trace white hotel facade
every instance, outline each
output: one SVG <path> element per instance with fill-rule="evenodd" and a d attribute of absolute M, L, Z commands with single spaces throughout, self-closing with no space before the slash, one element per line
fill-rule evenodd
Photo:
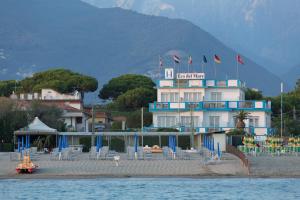
<path fill-rule="evenodd" d="M 154 128 L 164 128 L 166 127 L 179 129 L 181 131 L 186 131 L 195 130 L 197 134 L 221 131 L 228 131 L 235 128 L 236 121 L 235 116 L 239 111 L 243 110 L 250 113 L 249 118 L 245 120 L 246 128 L 247 132 L 254 135 L 267 135 L 271 133 L 271 102 L 267 102 L 263 100 L 253 100 L 251 101 L 245 100 L 245 83 L 239 80 L 234 79 L 226 80 L 217 80 L 205 79 L 205 74 L 201 73 L 177 73 L 175 76 L 173 68 L 167 68 L 165 71 L 165 77 L 157 82 L 157 101 L 150 104 L 149 109 L 153 114 L 153 124 Z"/>

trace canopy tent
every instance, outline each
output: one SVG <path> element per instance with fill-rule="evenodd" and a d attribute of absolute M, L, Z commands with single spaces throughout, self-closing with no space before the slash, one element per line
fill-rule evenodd
<path fill-rule="evenodd" d="M 14 132 L 15 135 L 56 135 L 58 130 L 51 128 L 44 123 L 37 117 L 35 117 L 35 119 L 29 125 L 25 127 L 20 129 L 20 130 Z"/>
<path fill-rule="evenodd" d="M 14 132 L 14 136 L 17 136 L 18 150 L 19 152 L 21 148 L 24 149 L 24 147 L 26 148 L 30 148 L 30 136 L 33 135 L 56 135 L 56 144 L 57 142 L 57 137 L 58 133 L 56 129 L 51 128 L 44 123 L 37 117 L 35 117 L 35 118 L 29 125 Z M 25 137 L 25 147 L 24 145 L 24 136 Z M 22 144 L 21 142 L 22 140 Z"/>

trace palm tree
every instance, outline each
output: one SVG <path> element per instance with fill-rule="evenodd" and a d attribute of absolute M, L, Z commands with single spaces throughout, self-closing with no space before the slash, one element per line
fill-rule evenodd
<path fill-rule="evenodd" d="M 243 110 L 239 111 L 241 112 L 237 112 L 239 113 L 233 117 L 237 119 L 236 126 L 237 129 L 242 130 L 245 128 L 245 124 L 244 120 L 247 119 L 250 113 Z"/>

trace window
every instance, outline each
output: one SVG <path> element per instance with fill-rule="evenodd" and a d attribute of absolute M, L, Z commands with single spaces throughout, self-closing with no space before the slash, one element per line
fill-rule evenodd
<path fill-rule="evenodd" d="M 249 117 L 249 127 L 259 127 L 259 117 L 257 116 L 253 116 Z"/>
<path fill-rule="evenodd" d="M 187 102 L 200 102 L 202 100 L 201 97 L 201 95 L 202 97 L 201 92 L 184 92 L 184 101 Z"/>
<path fill-rule="evenodd" d="M 166 92 L 162 92 L 161 95 L 161 102 L 178 102 L 178 93 L 176 92 L 172 92 L 168 93 Z"/>
<path fill-rule="evenodd" d="M 178 102 L 178 93 L 173 93 L 175 92 L 171 93 L 170 94 L 170 100 L 168 101 L 173 102 Z"/>
<path fill-rule="evenodd" d="M 167 93 L 161 93 L 161 102 L 167 102 Z"/>
<path fill-rule="evenodd" d="M 195 127 L 199 127 L 200 125 L 199 121 L 199 117 L 198 116 L 194 116 L 192 117 L 193 119 L 193 124 L 191 124 L 191 116 L 181 116 L 181 125 L 187 127 L 191 127 L 193 125 Z"/>
<path fill-rule="evenodd" d="M 221 101 L 222 99 L 222 93 L 220 92 L 211 92 L 211 100 L 214 101 Z"/>
<path fill-rule="evenodd" d="M 81 124 L 82 122 L 82 117 L 76 117 L 76 122 L 77 124 Z"/>
<path fill-rule="evenodd" d="M 219 127 L 220 125 L 220 116 L 209 116 L 209 126 L 212 127 Z"/>
<path fill-rule="evenodd" d="M 157 126 L 160 127 L 171 127 L 176 126 L 177 122 L 177 121 L 175 116 L 158 116 L 157 119 Z"/>

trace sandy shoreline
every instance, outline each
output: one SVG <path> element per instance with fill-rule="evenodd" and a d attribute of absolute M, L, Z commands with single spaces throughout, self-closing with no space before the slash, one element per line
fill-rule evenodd
<path fill-rule="evenodd" d="M 236 157 L 230 154 L 224 154 L 223 159 L 220 161 L 206 163 L 202 160 L 197 158 L 190 160 L 166 160 L 160 159 L 147 161 L 145 160 L 127 160 L 125 154 L 121 155 L 122 158 L 118 167 L 113 161 L 101 160 L 88 160 L 88 154 L 83 154 L 78 160 L 72 161 L 54 161 L 49 159 L 49 155 L 41 155 L 41 158 L 34 162 L 39 165 L 39 169 L 34 174 L 16 174 L 15 169 L 18 161 L 10 161 L 9 157 L 9 153 L 0 153 L 0 180 L 9 179 L 84 179 L 129 178 L 180 178 L 203 179 L 228 178 L 300 178 L 300 157 L 296 156 L 268 157 L 249 157 L 250 165 L 250 176 L 247 169 L 242 166 L 240 160 Z"/>
<path fill-rule="evenodd" d="M 99 174 L 83 175 L 79 175 L 81 174 L 75 175 L 40 175 L 42 176 L 28 175 L 24 174 L 22 175 L 18 175 L 0 176 L 0 181 L 3 180 L 13 179 L 14 180 L 44 180 L 48 179 L 61 180 L 65 180 L 70 179 L 68 180 L 77 179 L 87 179 L 91 180 L 96 179 L 94 180 L 101 179 L 120 179 L 141 178 L 148 178 L 152 179 L 159 178 L 174 179 L 178 178 L 191 179 L 230 179 L 228 178 L 237 179 L 246 179 L 244 178 L 253 179 L 261 179 L 259 178 L 268 179 L 300 179 L 300 175 L 294 176 L 281 176 L 283 175 L 278 176 L 274 175 L 275 176 L 267 176 L 247 175 L 243 175 L 245 176 L 239 175 L 218 175 L 214 174 L 210 175 L 189 175 L 191 176 L 185 175 L 181 176 L 181 175 L 147 175 L 118 175 L 120 176 L 114 175 Z"/>

